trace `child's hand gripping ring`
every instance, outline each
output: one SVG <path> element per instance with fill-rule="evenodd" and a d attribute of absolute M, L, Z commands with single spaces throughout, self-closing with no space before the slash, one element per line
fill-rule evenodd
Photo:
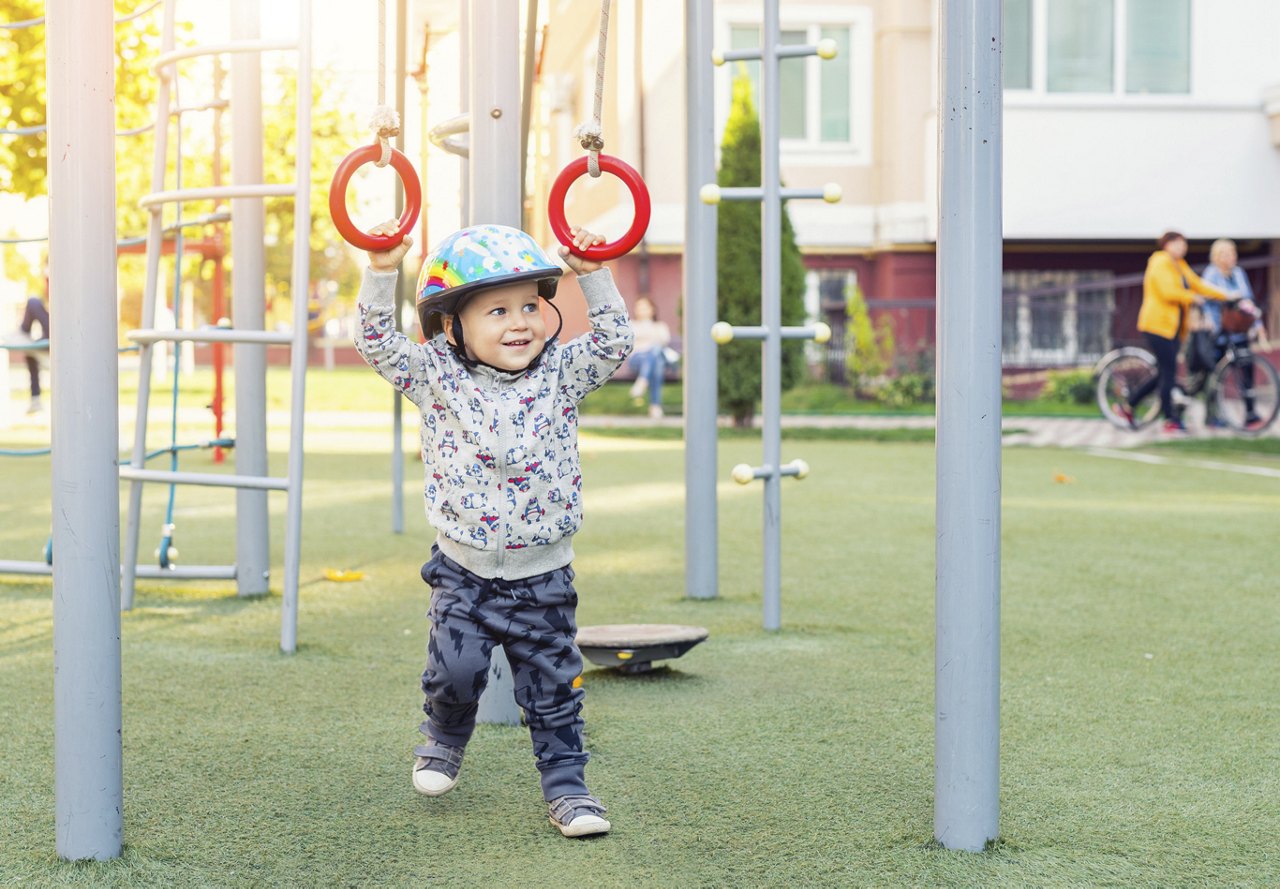
<path fill-rule="evenodd" d="M 355 171 L 364 164 L 380 160 L 383 148 L 378 144 L 369 144 L 356 149 L 346 156 L 338 166 L 329 190 L 329 209 L 336 228 L 341 236 L 353 246 L 372 252 L 388 251 L 400 244 L 416 223 L 421 209 L 421 188 L 417 174 L 410 161 L 403 153 L 395 149 L 390 150 L 390 164 L 398 174 L 404 186 L 405 204 L 395 232 L 391 235 L 375 236 L 360 231 L 353 223 L 346 209 L 346 193 L 349 182 Z"/>
<path fill-rule="evenodd" d="M 564 204 L 569 187 L 588 170 L 588 159 L 584 156 L 569 163 L 555 180 L 549 195 L 548 210 L 550 225 L 558 241 L 569 248 L 576 255 L 595 261 L 616 259 L 633 249 L 644 236 L 650 220 L 651 208 L 648 190 L 637 171 L 625 162 L 613 156 L 599 154 L 599 168 L 616 176 L 626 185 L 631 194 L 634 205 L 635 216 L 631 226 L 618 240 L 580 250 L 574 248 L 572 235 L 564 214 Z"/>

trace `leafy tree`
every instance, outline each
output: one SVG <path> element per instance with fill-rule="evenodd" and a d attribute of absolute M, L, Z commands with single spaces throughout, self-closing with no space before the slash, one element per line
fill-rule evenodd
<path fill-rule="evenodd" d="M 43 24 L 30 27 L 0 30 L 0 127 L 11 129 L 36 127 L 45 124 L 45 30 Z M 31 196 L 44 194 L 45 133 L 0 137 L 0 191 Z M 5 22 L 19 22 L 38 18 L 44 14 L 43 0 L 10 0 L 6 3 Z"/>
<path fill-rule="evenodd" d="M 0 30 L 0 125 L 10 129 L 41 126 L 47 124 L 46 31 L 44 23 L 24 28 Z M 116 87 L 116 126 L 121 131 L 148 125 L 153 120 L 157 81 L 150 68 L 160 50 L 159 8 L 155 11 L 115 27 Z M 0 191 L 31 197 L 46 195 L 47 136 L 43 133 L 0 139 Z M 131 159 L 142 161 L 141 169 L 149 180 L 151 151 L 140 150 L 139 141 L 117 143 L 117 172 L 129 172 Z M 8 0 L 5 21 L 25 21 L 43 16 L 45 4 L 39 0 Z M 118 178 L 118 205 L 134 210 L 145 187 L 131 194 L 128 190 L 133 183 L 128 177 L 122 183 Z M 115 0 L 116 16 L 136 11 L 136 0 Z M 146 136 L 121 136 L 121 140 L 150 139 Z"/>
<path fill-rule="evenodd" d="M 311 197 L 312 219 L 312 279 L 336 279 L 353 295 L 358 283 L 358 269 L 347 251 L 333 247 L 338 239 L 326 217 L 328 181 L 341 158 L 369 134 L 352 132 L 332 98 L 341 90 L 334 75 L 321 67 L 313 69 Z M 160 8 L 115 26 L 116 79 L 115 96 L 117 131 L 135 130 L 154 123 L 159 82 L 152 67 L 160 51 Z M 45 27 L 38 25 L 26 29 L 0 30 L 0 125 L 8 129 L 46 124 Z M 167 189 L 177 182 L 177 145 L 182 138 L 181 183 L 188 188 L 213 185 L 213 140 L 221 141 L 222 183 L 230 183 L 230 117 L 224 113 L 220 133 L 214 133 L 212 112 L 183 115 L 180 137 L 176 123 L 169 125 Z M 264 177 L 267 182 L 292 182 L 296 155 L 295 70 L 281 67 L 264 78 Z M 139 206 L 140 198 L 151 191 L 155 133 L 148 129 L 140 134 L 118 136 L 116 143 L 117 232 L 121 238 L 146 234 L 150 214 Z M 0 138 L 0 190 L 34 198 L 46 194 L 46 141 L 43 135 Z M 289 295 L 292 253 L 293 199 L 267 200 L 267 292 Z M 179 105 L 190 106 L 230 95 L 229 77 L 211 90 L 208 73 L 212 60 L 196 60 L 180 66 L 181 78 L 175 85 Z M 122 327 L 137 326 L 145 271 L 141 256 L 122 256 L 119 267 Z M 184 279 L 193 282 L 197 309 L 209 317 L 214 266 L 188 251 L 184 264 Z M 42 0 L 8 0 L 5 22 L 38 18 L 44 11 Z M 207 202 L 187 205 L 182 214 L 188 220 L 216 209 Z M 139 0 L 114 0 L 117 18 L 137 10 Z M 188 240 L 214 236 L 216 228 L 186 228 Z M 178 45 L 190 42 L 190 25 L 179 25 Z M 173 222 L 176 212 L 172 206 L 164 209 L 165 224 Z"/>
<path fill-rule="evenodd" d="M 717 318 L 735 325 L 760 325 L 762 302 L 761 260 L 762 209 L 755 202 L 729 201 L 719 205 L 717 249 Z M 724 187 L 759 186 L 761 182 L 761 138 L 759 120 L 752 96 L 752 83 L 742 68 L 733 81 L 732 103 L 723 141 L 718 183 Z M 762 348 L 757 342 L 732 342 L 719 348 L 718 381 L 720 404 L 733 415 L 736 426 L 749 426 L 759 402 L 762 368 Z M 804 322 L 804 266 L 784 202 L 781 231 L 781 319 L 783 325 L 796 325 Z M 781 381 L 782 389 L 792 388 L 804 373 L 803 342 L 784 341 Z"/>

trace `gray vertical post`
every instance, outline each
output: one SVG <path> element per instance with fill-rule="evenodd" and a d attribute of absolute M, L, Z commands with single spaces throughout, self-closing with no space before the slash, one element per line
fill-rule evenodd
<path fill-rule="evenodd" d="M 712 0 L 685 0 L 687 181 L 686 188 L 685 247 L 683 265 L 684 312 L 684 384 L 686 510 L 685 515 L 685 588 L 687 598 L 712 599 L 718 595 L 717 434 L 717 350 L 708 333 L 716 319 L 716 209 L 699 198 L 701 186 L 715 181 L 712 69 Z"/>
<path fill-rule="evenodd" d="M 392 482 L 392 531 L 399 534 L 404 532 L 404 508 L 403 497 L 404 475 L 403 432 L 403 398 L 399 392 L 393 392 Z M 395 138 L 395 147 L 403 153 L 405 144 L 404 124 L 405 116 L 405 63 L 408 26 L 407 11 L 407 0 L 397 0 L 396 10 L 395 107 L 401 122 L 401 131 Z M 413 286 L 405 276 L 402 263 L 401 273 L 397 280 L 393 324 L 399 329 L 403 306 Z M 395 190 L 395 218 L 401 218 L 405 197 L 403 185 L 397 175 Z M 426 110 L 423 106 L 421 113 L 425 120 Z M 426 186 L 425 181 L 422 185 L 424 196 Z"/>
<path fill-rule="evenodd" d="M 470 5 L 468 60 L 470 93 L 468 103 L 471 112 L 469 170 L 470 224 L 493 223 L 521 227 L 519 151 L 520 116 L 519 51 L 519 19 L 510 0 L 475 0 Z M 519 710 L 513 699 L 514 690 L 509 664 L 501 648 L 495 648 L 487 688 L 479 703 L 478 722 L 519 725 Z"/>
<path fill-rule="evenodd" d="M 232 198 L 231 203 L 232 306 L 234 326 L 240 330 L 263 329 L 265 322 L 265 212 L 262 198 Z M 266 414 L 266 345 L 237 343 L 233 347 L 236 429 L 235 465 L 238 475 L 268 476 Z M 232 179 L 235 186 L 263 183 L 263 149 L 261 59 L 259 53 L 235 53 L 231 63 L 232 95 Z M 269 588 L 269 544 L 268 499 L 266 490 L 237 489 L 236 496 L 236 554 L 238 595 L 247 596 L 266 594 Z M 256 40 L 260 35 L 259 4 L 254 0 L 232 0 L 232 39 Z M 307 299 L 307 282 L 300 282 L 294 298 Z"/>
<path fill-rule="evenodd" d="M 156 204 L 150 210 L 148 224 L 145 285 L 140 320 L 143 327 L 154 326 L 163 250 L 163 204 Z M 135 595 L 139 545 L 143 483 L 134 479 L 129 485 L 128 520 L 123 548 L 122 577 L 122 608 L 132 610 Z M 167 147 L 169 130 L 172 123 L 170 112 L 170 85 L 176 75 L 176 67 L 171 66 L 159 72 L 154 133 L 155 137 L 151 186 L 153 192 L 164 191 L 167 166 Z M 135 433 L 132 451 L 131 466 L 136 469 L 145 469 L 146 437 L 154 352 L 154 344 L 144 343 L 140 346 L 137 396 L 135 404 Z M 161 49 L 166 53 L 174 48 L 176 13 L 173 2 L 164 6 Z"/>
<path fill-rule="evenodd" d="M 763 576 L 764 630 L 780 629 L 781 581 L 781 465 L 780 422 L 781 326 L 780 261 L 781 241 L 779 68 L 777 50 L 780 39 L 778 0 L 765 0 L 764 7 L 762 54 L 760 70 L 761 100 L 763 209 L 762 214 L 762 324 L 766 332 L 763 344 L 762 384 L 762 438 L 763 464 L 769 473 L 764 476 L 763 531 Z"/>
<path fill-rule="evenodd" d="M 1001 0 L 942 0 L 940 30 L 940 193 L 937 280 L 936 646 L 935 797 L 934 837 L 946 848 L 979 851 L 997 837 L 999 769 L 999 622 L 1001 454 L 1001 153 L 1002 149 Z"/>
<path fill-rule="evenodd" d="M 287 516 L 284 558 L 284 579 L 282 593 L 281 648 L 286 654 L 296 651 L 300 562 L 304 455 L 304 414 L 308 357 L 308 296 L 310 288 L 310 260 L 311 208 L 309 186 L 312 154 L 311 97 L 312 85 L 312 0 L 298 0 L 299 19 L 296 117 L 297 143 L 294 175 L 296 185 L 292 271 L 293 315 L 294 337 L 290 361 L 291 403 L 291 436 L 288 460 Z"/>
<path fill-rule="evenodd" d="M 58 560 L 53 579 L 55 822 L 57 855 L 68 860 L 117 858 L 122 852 L 123 824 L 118 443 L 118 408 L 115 213 L 113 6 L 107 1 L 48 0 L 47 11 L 48 145 L 48 172 L 51 201 L 49 264 L 51 298 L 60 319 L 51 332 L 53 415 L 52 467 L 53 545 Z"/>
<path fill-rule="evenodd" d="M 460 111 L 465 114 L 471 109 L 471 79 L 470 68 L 473 51 L 472 36 L 472 21 L 470 13 L 470 0 L 459 0 L 460 65 L 461 69 L 460 88 Z M 461 189 L 460 206 L 462 225 L 469 225 L 472 221 L 469 153 L 462 156 L 460 163 Z"/>

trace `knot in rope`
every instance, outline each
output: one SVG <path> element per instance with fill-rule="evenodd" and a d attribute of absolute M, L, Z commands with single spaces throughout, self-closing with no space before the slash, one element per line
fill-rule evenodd
<path fill-rule="evenodd" d="M 580 125 L 575 131 L 575 135 L 578 139 L 582 148 L 588 152 L 588 171 L 593 178 L 597 178 L 601 175 L 598 160 L 599 153 L 604 149 L 604 142 L 602 136 L 602 128 L 597 120 L 592 122 Z"/>
<path fill-rule="evenodd" d="M 374 130 L 381 145 L 382 153 L 380 159 L 374 162 L 377 167 L 384 167 L 390 162 L 391 154 L 391 146 L 387 140 L 400 134 L 400 122 L 398 113 L 392 108 L 386 105 L 378 105 L 374 110 L 369 122 L 370 128 Z"/>

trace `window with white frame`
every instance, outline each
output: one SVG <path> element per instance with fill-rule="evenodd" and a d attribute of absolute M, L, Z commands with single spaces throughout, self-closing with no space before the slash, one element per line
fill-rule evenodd
<path fill-rule="evenodd" d="M 1191 0 L 1003 0 L 1005 22 L 1003 51 L 1006 89 L 1053 93 L 1079 93 L 1125 95 L 1188 94 L 1191 87 Z"/>
<path fill-rule="evenodd" d="M 870 142 L 871 100 L 871 59 L 869 10 L 847 6 L 840 15 L 847 20 L 812 24 L 782 21 L 779 41 L 784 45 L 814 44 L 828 39 L 837 44 L 836 58 L 821 61 L 815 57 L 789 58 L 779 61 L 779 123 L 783 148 L 791 161 L 804 152 L 819 154 L 837 153 L 844 161 L 865 161 Z M 757 17 L 754 21 L 736 10 L 729 10 L 720 33 L 720 44 L 732 49 L 759 48 L 762 30 Z M 744 70 L 751 80 L 758 108 L 760 61 L 726 63 L 721 92 L 725 98 L 721 107 L 727 112 L 732 77 Z"/>
<path fill-rule="evenodd" d="M 1002 357 L 1006 363 L 1020 365 L 1077 365 L 1097 361 L 1109 349 L 1111 319 L 1114 306 L 1114 290 L 1111 273 L 1103 271 L 1016 271 L 1003 274 L 1002 327 Z"/>

